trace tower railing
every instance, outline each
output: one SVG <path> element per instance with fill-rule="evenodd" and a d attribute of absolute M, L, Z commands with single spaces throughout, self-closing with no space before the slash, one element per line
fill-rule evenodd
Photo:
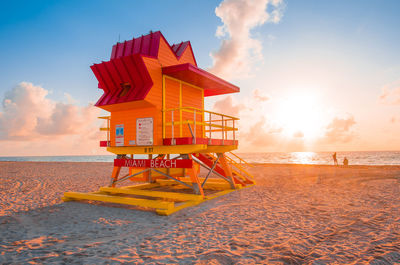
<path fill-rule="evenodd" d="M 189 129 L 192 137 L 195 138 L 200 138 L 217 139 L 221 140 L 223 145 L 225 140 L 236 140 L 237 122 L 239 118 L 211 111 L 192 107 L 182 107 L 178 108 L 174 108 L 163 110 L 163 138 L 171 138 L 173 139 L 183 137 L 188 137 L 187 132 L 185 135 L 184 131 L 185 125 Z M 185 115 L 181 113 L 188 113 L 191 115 Z"/>
<path fill-rule="evenodd" d="M 107 133 L 107 137 L 106 146 L 110 146 L 110 122 L 111 116 L 102 116 L 97 118 L 101 119 L 106 120 L 106 127 L 102 127 L 101 126 L 100 131 L 106 131 Z"/>

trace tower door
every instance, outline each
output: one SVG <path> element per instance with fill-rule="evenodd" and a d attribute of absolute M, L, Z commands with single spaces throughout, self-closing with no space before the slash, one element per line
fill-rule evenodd
<path fill-rule="evenodd" d="M 202 111 L 204 108 L 204 94 L 202 89 L 181 81 L 164 75 L 163 79 L 164 83 L 163 96 L 163 105 L 164 115 L 163 120 L 165 125 L 163 132 L 164 138 L 192 137 L 192 134 L 189 128 L 189 125 L 195 137 L 204 137 L 204 127 L 202 124 L 204 120 L 204 115 Z M 181 109 L 186 107 L 191 109 Z M 171 125 L 173 121 L 174 126 Z"/>

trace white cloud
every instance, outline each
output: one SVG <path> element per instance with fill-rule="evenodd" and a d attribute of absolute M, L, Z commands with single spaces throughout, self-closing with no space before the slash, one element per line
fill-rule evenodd
<path fill-rule="evenodd" d="M 277 23 L 282 19 L 284 5 L 282 0 L 256 0 L 252 1 L 242 0 L 225 0 L 216 8 L 215 13 L 222 20 L 223 25 L 218 27 L 216 33 L 217 37 L 223 38 L 221 46 L 218 51 L 211 54 L 213 61 L 213 65 L 210 70 L 217 75 L 228 79 L 245 77 L 250 75 L 254 63 L 263 59 L 262 52 L 262 45 L 260 41 L 252 37 L 250 31 L 254 28 L 268 22 Z"/>
<path fill-rule="evenodd" d="M 351 141 L 355 138 L 356 134 L 355 133 L 352 129 L 356 122 L 351 114 L 346 117 L 340 118 L 336 117 L 330 122 L 326 128 L 326 131 L 324 137 L 321 141 L 328 143 L 347 143 Z"/>
<path fill-rule="evenodd" d="M 45 89 L 27 82 L 22 82 L 11 90 L 6 92 L 3 102 L 3 109 L 0 113 L 0 140 L 10 140 L 27 141 L 40 139 L 44 137 L 55 137 L 65 135 L 81 135 L 92 136 L 98 132 L 97 117 L 100 111 L 90 104 L 86 107 L 82 107 L 71 104 L 60 103 L 47 98 L 49 92 Z"/>
<path fill-rule="evenodd" d="M 382 88 L 382 92 L 379 98 L 381 102 L 381 103 L 389 105 L 400 105 L 400 81 L 398 81 L 386 85 Z"/>
<path fill-rule="evenodd" d="M 271 98 L 269 96 L 265 95 L 261 92 L 260 91 L 259 89 L 254 89 L 253 92 L 253 96 L 255 100 L 263 102 L 267 101 Z"/>
<path fill-rule="evenodd" d="M 236 117 L 238 117 L 241 111 L 246 109 L 246 106 L 243 104 L 237 104 L 233 102 L 233 98 L 229 95 L 215 102 L 213 106 L 213 111 L 224 114 L 230 115 Z"/>

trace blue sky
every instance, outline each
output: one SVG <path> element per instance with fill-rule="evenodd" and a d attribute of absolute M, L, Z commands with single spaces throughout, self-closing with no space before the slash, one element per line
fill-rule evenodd
<path fill-rule="evenodd" d="M 394 136 L 400 127 L 399 105 L 379 103 L 383 87 L 388 85 L 392 97 L 398 96 L 395 92 L 400 75 L 400 54 L 399 50 L 400 36 L 400 1 L 354 1 L 296 1 L 286 0 L 281 6 L 282 16 L 278 23 L 263 23 L 250 29 L 251 37 L 262 43 L 262 58 L 251 64 L 251 77 L 229 79 L 241 87 L 243 93 L 232 97 L 233 104 L 254 105 L 251 98 L 255 88 L 270 99 L 260 105 L 258 114 L 246 109 L 242 111 L 243 119 L 263 120 L 262 128 L 266 131 L 276 128 L 292 133 L 300 128 L 285 129 L 285 124 L 278 121 L 283 114 L 278 112 L 286 98 L 297 93 L 314 93 L 318 101 L 316 112 L 325 112 L 320 125 L 320 136 L 337 119 L 344 122 L 355 119 L 351 131 L 345 126 L 341 135 L 349 132 L 352 140 L 338 143 L 333 147 L 326 143 L 317 145 L 288 144 L 300 150 L 325 150 L 334 148 L 349 149 L 400 149 L 400 139 Z M 48 98 L 57 102 L 66 100 L 64 93 L 68 93 L 76 100 L 74 104 L 85 106 L 90 102 L 94 102 L 103 94 L 97 88 L 97 81 L 88 66 L 110 58 L 111 48 L 119 39 L 123 41 L 152 31 L 160 30 L 171 44 L 190 39 L 199 67 L 207 69 L 214 64 L 210 54 L 220 49 L 221 39 L 216 36 L 217 27 L 224 24 L 214 11 L 222 1 L 88 1 L 3 1 L 0 5 L 0 99 L 21 82 L 29 82 L 50 91 Z M 272 151 L 289 150 L 286 146 L 274 146 Z M 244 122 L 244 131 L 248 130 L 253 124 Z M 211 109 L 217 98 L 210 101 L 206 106 Z M 391 135 L 391 143 L 381 139 Z M 267 5 L 267 12 L 271 11 L 272 5 Z"/>

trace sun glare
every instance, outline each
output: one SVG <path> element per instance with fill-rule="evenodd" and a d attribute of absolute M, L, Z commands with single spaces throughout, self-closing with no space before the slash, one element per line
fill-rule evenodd
<path fill-rule="evenodd" d="M 321 116 L 322 115 L 321 110 L 320 104 L 317 100 L 315 95 L 308 93 L 303 93 L 301 94 L 291 95 L 283 99 L 280 105 L 278 113 L 278 117 L 279 121 L 283 128 L 285 133 L 289 137 L 295 137 L 307 139 L 313 139 L 320 133 L 322 121 Z"/>

